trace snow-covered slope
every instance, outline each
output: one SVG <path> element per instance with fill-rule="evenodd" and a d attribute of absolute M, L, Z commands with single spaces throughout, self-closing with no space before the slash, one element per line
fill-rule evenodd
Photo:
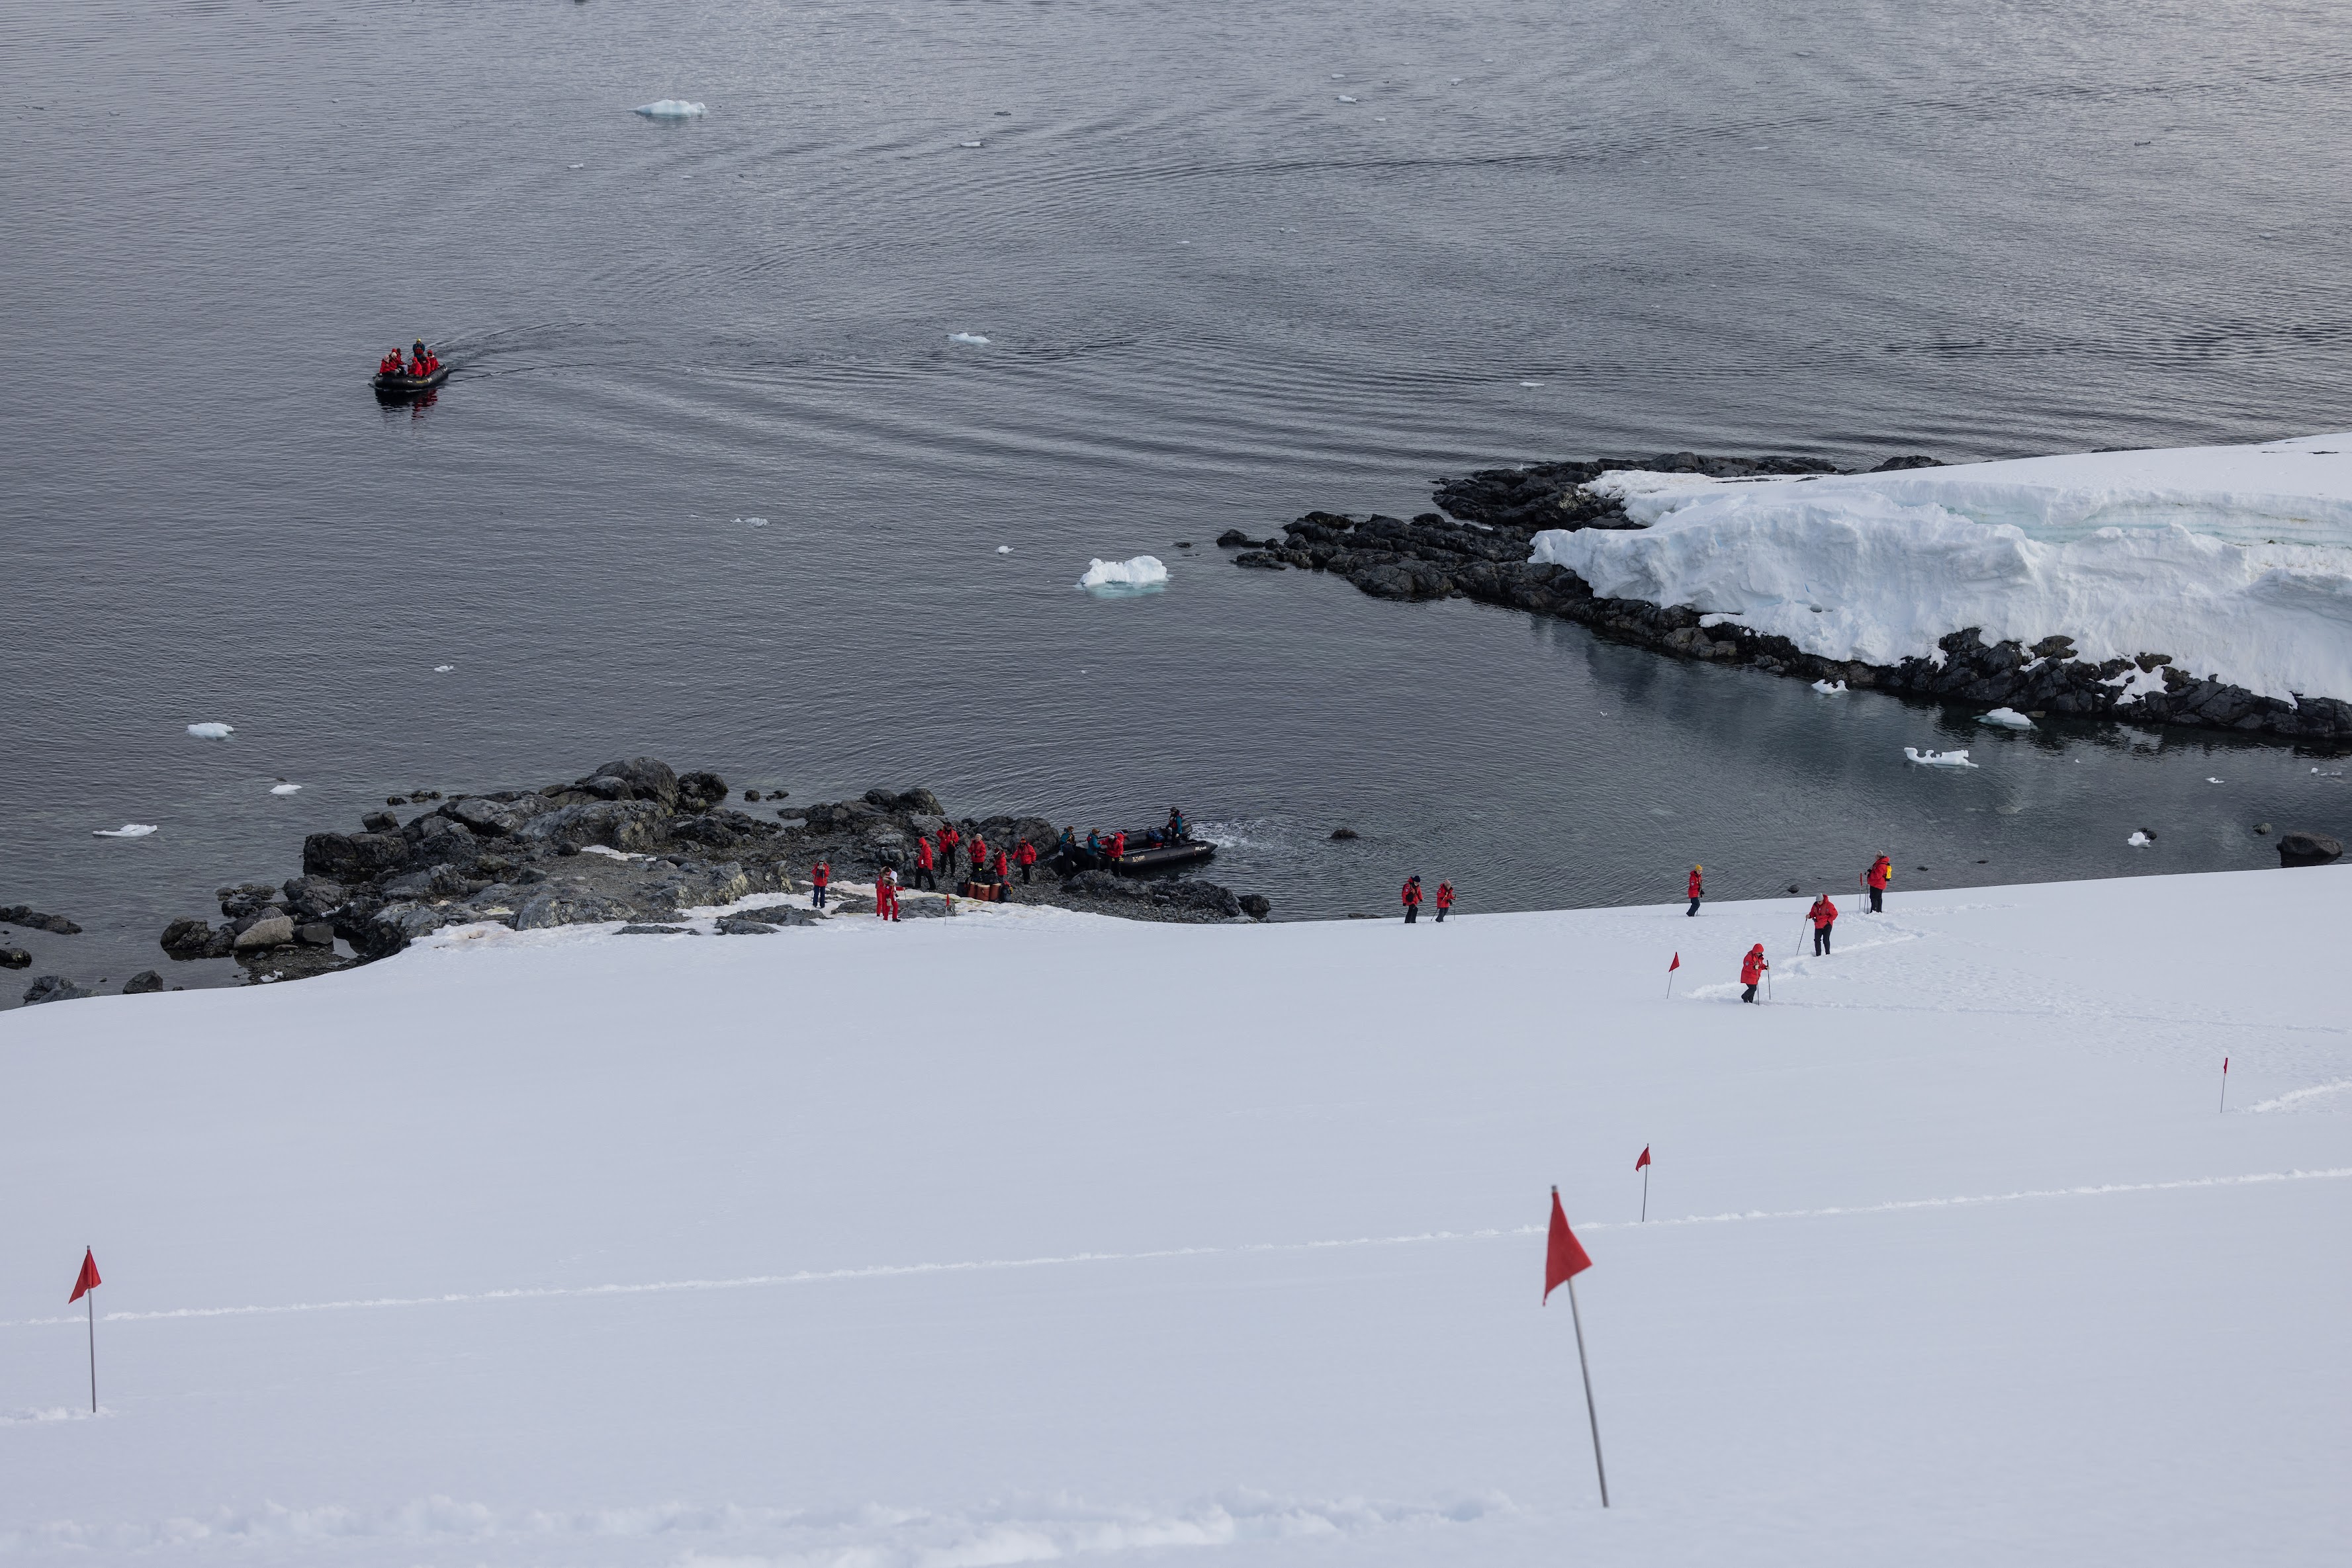
<path fill-rule="evenodd" d="M 1934 655 L 1937 637 L 1975 625 L 1992 642 L 2070 635 L 2085 660 L 2168 653 L 2186 670 L 2273 696 L 2319 695 L 2352 700 L 2352 434 L 2240 446 L 2089 454 L 1856 476 L 1716 483 L 1696 476 L 1615 473 L 1601 481 L 1647 529 L 1539 533 L 1534 559 L 1570 567 L 1604 596 L 1693 606 L 1790 639 L 1809 653 L 1881 664 Z"/>
<path fill-rule="evenodd" d="M 1883 918 L 1847 909 L 1833 959 L 1792 958 L 1806 901 L 1381 923 L 1184 928 L 1017 909 L 887 926 L 859 918 L 761 937 L 455 935 L 378 966 L 300 985 L 63 1003 L 1 1018 L 0 1561 L 213 1564 L 968 1564 L 1048 1561 L 1431 1564 L 2302 1564 L 2331 1560 L 2352 1528 L 2352 1342 L 2342 1330 L 2352 1283 L 2352 1053 L 2336 963 L 2352 871 L 2324 870 L 1894 895 Z M 1538 1306 L 1547 1184 L 1558 1182 L 1597 1265 L 1580 1283 L 1616 1508 L 1597 1509 L 1566 1303 Z M 82 1415 L 83 1324 L 64 1301 L 86 1242 L 98 1251 L 101 1416 Z M 1769 1007 L 1734 1000 L 1738 955 L 1760 938 L 1778 965 Z M 1642 1146 L 1656 1151 L 1648 1225 L 1636 1224 Z"/>

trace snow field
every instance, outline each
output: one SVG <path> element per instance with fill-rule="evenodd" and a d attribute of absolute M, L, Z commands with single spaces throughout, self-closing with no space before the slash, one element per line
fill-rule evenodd
<path fill-rule="evenodd" d="M 0 1019 L 0 1167 L 16 1234 L 0 1298 L 0 1555 L 47 1561 L 924 1564 L 1049 1561 L 1681 1563 L 2315 1563 L 2344 1539 L 2352 1354 L 2340 1331 L 2352 1166 L 2352 1039 L 2327 962 L 2352 903 L 2352 873 L 2331 869 L 1906 894 L 1874 919 L 1843 889 L 1835 958 L 1793 957 L 1809 898 L 1452 920 L 1171 928 L 1026 908 L 724 938 L 478 931 L 320 982 L 67 1003 Z M 1580 1281 L 1617 1509 L 1596 1508 L 1566 1312 L 1538 1306 L 1545 1186 L 1556 1179 L 1597 1263 Z M 81 1327 L 62 1300 L 85 1240 L 99 1250 L 102 1416 L 65 1418 L 83 1385 Z M 1761 939 L 1776 965 L 1771 1007 L 1732 1001 L 1738 954 Z M 1641 1145 L 1656 1149 L 1649 1226 L 1634 1225 Z M 2250 1112 L 2215 1113 L 2221 1054 Z"/>
<path fill-rule="evenodd" d="M 2167 653 L 2186 671 L 2284 699 L 2304 694 L 2352 700 L 2352 435 L 2322 435 L 2257 445 L 2074 455 L 1868 475 L 1720 482 L 1692 475 L 1611 473 L 1593 487 L 1620 497 L 1643 529 L 1538 533 L 1532 559 L 1569 566 L 1602 595 L 1696 607 L 1829 658 L 1890 665 L 1906 657 L 1937 657 L 1937 638 L 1975 625 L 1991 641 L 2074 637 L 2077 656 L 2091 661 Z M 2162 685 L 2147 676 L 2132 695 Z"/>

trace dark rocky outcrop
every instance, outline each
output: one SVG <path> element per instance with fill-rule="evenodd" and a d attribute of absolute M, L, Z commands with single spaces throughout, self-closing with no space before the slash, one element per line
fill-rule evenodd
<path fill-rule="evenodd" d="M 23 994 L 23 1002 L 27 1006 L 63 1000 L 87 998 L 99 994 L 94 990 L 56 975 L 37 977 Z"/>
<path fill-rule="evenodd" d="M 25 904 L 0 907 L 0 925 L 13 925 L 60 935 L 79 935 L 83 930 L 79 925 L 63 916 L 38 912 Z"/>
<path fill-rule="evenodd" d="M 176 960 L 187 961 L 228 956 L 234 950 L 235 931 L 225 928 L 215 931 L 205 919 L 190 918 L 173 922 L 162 935 L 161 945 L 167 956 Z"/>
<path fill-rule="evenodd" d="M 2008 706 L 2039 716 L 2106 717 L 2297 741 L 2352 743 L 2352 702 L 2315 696 L 2288 701 L 2179 672 L 2161 652 L 2091 663 L 2076 657 L 2071 637 L 2056 632 L 2031 644 L 1984 643 L 1979 628 L 1965 628 L 1939 639 L 1938 656 L 1882 666 L 1801 653 L 1791 641 L 1725 622 L 1704 627 L 1698 608 L 1601 598 L 1573 570 L 1530 560 L 1533 536 L 1545 528 L 1636 528 L 1617 502 L 1582 488 L 1601 474 L 1628 467 L 1725 476 L 1837 473 L 1819 459 L 1781 456 L 1733 458 L 1683 453 L 1487 471 L 1437 484 L 1436 498 L 1452 517 L 1432 511 L 1407 521 L 1377 514 L 1364 519 L 1315 510 L 1285 526 L 1285 538 L 1234 557 L 1236 566 L 1297 568 L 1339 575 L 1372 596 L 1411 601 L 1458 597 L 1583 623 L 1601 635 L 1677 657 L 1747 667 L 1808 681 L 1823 680 L 1977 709 Z M 2125 678 L 2133 670 L 2159 675 L 2163 687 L 2125 700 Z M 1935 459 L 1916 455 L 1889 459 L 1878 471 L 1936 465 Z"/>
<path fill-rule="evenodd" d="M 2342 842 L 2332 836 L 2306 831 L 2290 831 L 2280 836 L 2276 845 L 2283 868 L 2329 864 L 2343 854 Z"/>
<path fill-rule="evenodd" d="M 157 971 L 150 969 L 142 971 L 127 979 L 121 988 L 121 995 L 138 995 L 160 992 L 165 989 L 165 982 Z"/>
<path fill-rule="evenodd" d="M 30 952 L 21 948 L 0 948 L 0 968 L 24 969 L 30 967 L 33 960 Z"/>

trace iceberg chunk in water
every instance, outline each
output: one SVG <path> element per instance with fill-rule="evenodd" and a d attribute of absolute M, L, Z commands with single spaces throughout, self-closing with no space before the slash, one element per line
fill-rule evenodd
<path fill-rule="evenodd" d="M 670 120 L 698 117 L 706 114 L 706 107 L 703 103 L 670 99 L 666 99 L 635 107 L 633 111 L 646 118 Z"/>
<path fill-rule="evenodd" d="M 2030 729 L 2034 727 L 2032 719 L 2024 714 L 2006 706 L 2000 706 L 1978 716 L 1977 723 L 2018 729 Z"/>
<path fill-rule="evenodd" d="M 127 823 L 117 829 L 93 831 L 93 836 L 127 839 L 143 837 L 158 831 L 157 825 L 151 824 Z"/>
<path fill-rule="evenodd" d="M 1118 563 L 1094 559 L 1077 584 L 1080 589 L 1111 594 L 1144 592 L 1164 590 L 1170 579 L 1165 565 L 1154 557 L 1144 554 Z"/>
<path fill-rule="evenodd" d="M 1968 749 L 1938 752 L 1931 749 L 1924 751 L 1906 746 L 1904 749 L 1907 760 L 1919 765 L 1950 768 L 1976 768 L 1979 766 L 1970 761 Z"/>
<path fill-rule="evenodd" d="M 186 733 L 194 737 L 211 740 L 226 739 L 233 732 L 233 727 L 224 723 L 215 722 L 204 722 L 186 726 Z"/>

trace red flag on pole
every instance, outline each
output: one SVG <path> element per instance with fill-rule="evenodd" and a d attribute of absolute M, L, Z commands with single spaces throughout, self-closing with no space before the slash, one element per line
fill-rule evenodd
<path fill-rule="evenodd" d="M 1634 1168 L 1638 1171 L 1651 1165 L 1652 1159 L 1649 1146 L 1645 1145 L 1637 1159 Z"/>
<path fill-rule="evenodd" d="M 1669 974 L 1679 968 L 1680 965 L 1678 949 L 1674 955 L 1669 966 Z"/>
<path fill-rule="evenodd" d="M 86 1247 L 85 1258 L 72 1292 L 68 1299 L 68 1304 L 80 1300 L 86 1293 L 102 1283 L 92 1251 Z"/>
<path fill-rule="evenodd" d="M 1591 1267 L 1591 1260 L 1569 1226 L 1555 1186 L 1552 1190 L 1552 1209 L 1549 1226 L 1544 1296 L 1547 1302 L 1550 1293 L 1575 1275 Z"/>

